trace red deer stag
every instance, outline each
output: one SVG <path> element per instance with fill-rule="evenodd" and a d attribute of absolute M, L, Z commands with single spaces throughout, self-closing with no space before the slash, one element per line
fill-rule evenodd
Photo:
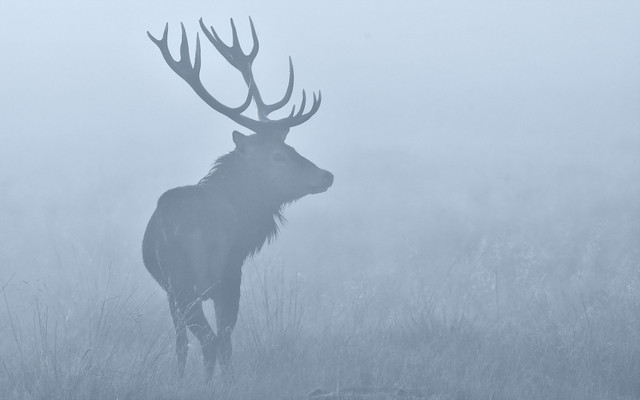
<path fill-rule="evenodd" d="M 209 173 L 196 184 L 172 189 L 162 195 L 148 224 L 143 241 L 143 260 L 148 271 L 167 293 L 170 309 L 176 332 L 176 348 L 179 376 L 183 378 L 188 349 L 187 327 L 201 343 L 207 381 L 212 376 L 218 356 L 225 381 L 231 377 L 230 362 L 232 349 L 230 336 L 237 320 L 240 294 L 241 268 L 246 259 L 260 251 L 264 243 L 274 239 L 283 220 L 282 211 L 285 206 L 306 195 L 324 192 L 333 184 L 333 175 L 313 164 L 284 142 L 290 128 L 304 123 L 318 111 L 322 94 L 314 95 L 311 108 L 306 112 L 306 94 L 302 91 L 302 101 L 297 113 L 294 105 L 289 116 L 279 119 L 268 119 L 269 114 L 284 107 L 290 99 L 293 91 L 294 73 L 292 63 L 289 58 L 289 81 L 284 97 L 276 103 L 268 104 L 263 101 L 252 72 L 252 64 L 258 52 L 259 44 L 253 23 L 250 18 L 253 46 L 249 55 L 243 52 L 232 20 L 232 46 L 225 45 L 213 28 L 208 29 L 200 18 L 200 26 L 205 36 L 224 58 L 241 73 L 248 88 L 248 94 L 243 104 L 234 108 L 222 104 L 205 89 L 200 79 L 201 55 L 199 35 L 196 39 L 195 60 L 191 63 L 187 36 L 183 24 L 179 61 L 174 60 L 167 46 L 168 23 L 160 40 L 147 33 L 158 47 L 170 68 L 191 86 L 197 95 L 210 107 L 255 133 L 247 136 L 235 130 L 232 136 L 236 149 L 217 159 Z M 216 335 L 203 314 L 202 301 L 213 299 L 217 325 Z M 257 120 L 243 115 L 253 101 L 257 107 Z"/>

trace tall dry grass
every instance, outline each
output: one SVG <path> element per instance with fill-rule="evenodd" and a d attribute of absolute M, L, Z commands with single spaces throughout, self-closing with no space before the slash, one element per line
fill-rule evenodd
<path fill-rule="evenodd" d="M 640 211 L 638 199 L 636 158 L 600 159 L 602 174 L 550 165 L 531 171 L 529 166 L 508 170 L 515 178 L 503 179 L 503 165 L 483 174 L 460 165 L 443 175 L 415 173 L 409 182 L 355 182 L 336 200 L 326 197 L 328 219 L 293 206 L 290 219 L 301 224 L 287 227 L 275 245 L 244 266 L 241 312 L 233 337 L 236 387 L 222 389 L 218 375 L 212 384 L 205 386 L 199 344 L 191 337 L 186 379 L 179 381 L 174 378 L 174 334 L 165 296 L 141 265 L 139 246 L 148 201 L 129 202 L 95 193 L 86 204 L 103 208 L 78 209 L 64 198 L 57 209 L 46 197 L 27 212 L 21 201 L 32 198 L 28 188 L 1 199 L 0 262 L 0 399 L 211 399 L 299 399 L 314 391 L 377 398 L 405 396 L 439 399 L 626 399 L 640 398 Z M 363 198 L 363 193 L 376 200 L 355 210 L 340 201 Z M 211 305 L 204 308 L 210 321 L 214 321 Z"/>
<path fill-rule="evenodd" d="M 187 377 L 181 382 L 174 378 L 174 334 L 163 294 L 152 285 L 138 286 L 144 272 L 132 279 L 132 273 L 140 264 L 120 269 L 81 255 L 61 254 L 61 263 L 91 270 L 86 276 L 80 270 L 52 281 L 18 281 L 13 277 L 3 278 L 0 335 L 0 399 L 166 399 L 217 398 L 259 399 L 302 398 L 315 389 L 363 398 L 394 398 L 400 396 L 446 399 L 603 399 L 627 399 L 640 397 L 640 333 L 638 291 L 640 277 L 631 271 L 637 260 L 613 252 L 602 255 L 604 245 L 591 236 L 583 245 L 580 263 L 568 278 L 569 285 L 555 286 L 545 283 L 545 277 L 533 273 L 548 261 L 544 248 L 527 246 L 515 236 L 482 237 L 463 255 L 439 266 L 422 267 L 428 259 L 406 247 L 399 249 L 397 266 L 362 279 L 337 280 L 333 287 L 320 286 L 272 254 L 257 258 L 245 266 L 240 319 L 233 338 L 236 387 L 222 388 L 217 375 L 212 385 L 204 385 L 199 345 L 191 338 Z M 601 275 L 592 270 L 603 260 L 618 261 L 616 273 Z M 207 307 L 208 318 L 213 322 L 212 307 Z M 440 281 L 428 276 L 438 271 Z M 78 276 L 89 279 L 79 283 Z"/>

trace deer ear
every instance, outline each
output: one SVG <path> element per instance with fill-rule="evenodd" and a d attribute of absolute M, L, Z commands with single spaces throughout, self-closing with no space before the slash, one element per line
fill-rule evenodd
<path fill-rule="evenodd" d="M 233 131 L 232 135 L 233 141 L 236 146 L 237 150 L 243 151 L 245 147 L 247 136 L 237 131 Z"/>

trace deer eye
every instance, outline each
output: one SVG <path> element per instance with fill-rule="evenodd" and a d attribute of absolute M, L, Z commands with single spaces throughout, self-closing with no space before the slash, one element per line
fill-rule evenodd
<path fill-rule="evenodd" d="M 272 160 L 277 163 L 285 163 L 286 161 L 286 160 L 285 156 L 281 153 L 276 153 L 272 155 Z"/>

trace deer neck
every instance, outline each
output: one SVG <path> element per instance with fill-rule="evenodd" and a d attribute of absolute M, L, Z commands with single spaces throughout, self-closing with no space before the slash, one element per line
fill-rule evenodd
<path fill-rule="evenodd" d="M 260 179 L 247 170 L 233 151 L 217 160 L 209 173 L 198 184 L 227 199 L 243 215 L 250 219 L 272 218 L 279 214 L 286 201 L 282 200 L 268 183 Z"/>

